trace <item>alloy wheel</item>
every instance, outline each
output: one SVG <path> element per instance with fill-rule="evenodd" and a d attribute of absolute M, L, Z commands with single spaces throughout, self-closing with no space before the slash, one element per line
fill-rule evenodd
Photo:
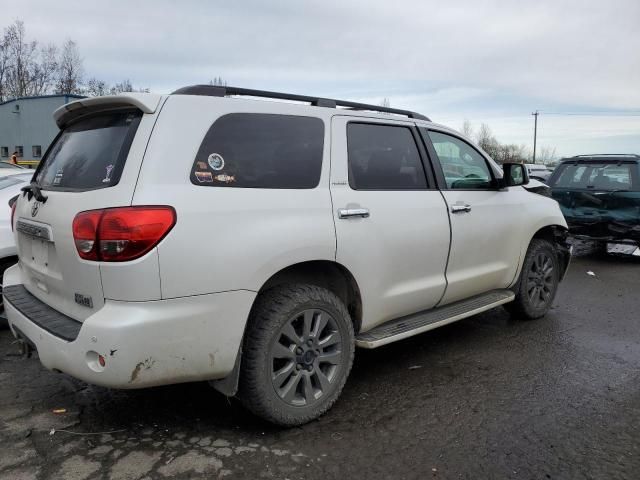
<path fill-rule="evenodd" d="M 319 401 L 333 386 L 338 379 L 343 358 L 342 337 L 335 319 L 326 311 L 318 309 L 307 309 L 289 318 L 273 342 L 271 349 L 271 377 L 273 386 L 280 399 L 292 406 L 309 406 Z"/>
<path fill-rule="evenodd" d="M 554 291 L 554 262 L 550 255 L 544 252 L 536 253 L 536 255 L 531 265 L 527 277 L 527 294 L 532 304 L 536 308 L 545 307 L 552 298 Z"/>

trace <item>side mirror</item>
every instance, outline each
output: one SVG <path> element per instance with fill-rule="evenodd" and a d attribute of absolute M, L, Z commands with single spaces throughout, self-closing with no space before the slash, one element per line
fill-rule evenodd
<path fill-rule="evenodd" d="M 503 166 L 503 183 L 505 187 L 516 186 L 520 186 L 525 185 L 529 183 L 529 177 L 528 172 L 524 164 L 516 163 L 504 163 Z"/>

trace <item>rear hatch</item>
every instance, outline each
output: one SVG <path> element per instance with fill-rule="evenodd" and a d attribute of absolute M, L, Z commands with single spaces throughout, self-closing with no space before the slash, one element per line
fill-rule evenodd
<path fill-rule="evenodd" d="M 57 114 L 57 119 L 63 128 L 52 144 L 35 173 L 33 181 L 39 188 L 43 197 L 37 198 L 37 187 L 21 196 L 16 204 L 15 231 L 18 254 L 22 271 L 22 281 L 29 292 L 55 309 L 81 322 L 104 304 L 104 298 L 100 272 L 100 262 L 81 260 L 74 242 L 72 227 L 75 216 L 82 211 L 130 205 L 149 133 L 153 125 L 153 117 L 120 97 L 113 97 L 114 101 L 110 104 L 104 99 L 94 102 L 85 100 L 82 106 L 71 104 L 66 107 L 74 115 Z M 156 109 L 152 106 L 143 107 L 149 114 Z M 160 98 L 153 95 L 156 106 Z"/>
<path fill-rule="evenodd" d="M 638 163 L 631 161 L 608 162 L 578 161 L 560 165 L 549 182 L 553 197 L 558 201 L 570 227 L 572 233 L 596 238 L 611 239 L 640 239 L 640 189 Z"/>

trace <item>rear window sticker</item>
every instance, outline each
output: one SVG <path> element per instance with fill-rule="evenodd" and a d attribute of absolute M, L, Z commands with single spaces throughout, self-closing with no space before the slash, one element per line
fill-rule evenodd
<path fill-rule="evenodd" d="M 235 176 L 226 174 L 219 174 L 214 177 L 214 179 L 220 182 L 228 183 L 235 182 Z"/>
<path fill-rule="evenodd" d="M 215 171 L 218 171 L 223 169 L 225 164 L 224 160 L 222 156 L 216 153 L 213 153 L 209 155 L 208 159 L 208 163 L 211 168 Z"/>
<path fill-rule="evenodd" d="M 53 181 L 53 185 L 57 185 L 61 183 L 63 176 L 63 169 L 59 169 L 56 173 Z"/>
<path fill-rule="evenodd" d="M 197 180 L 201 183 L 213 183 L 213 175 L 212 173 L 207 171 L 207 172 L 196 171 L 195 173 L 194 171 Z"/>
<path fill-rule="evenodd" d="M 111 175 L 114 167 L 115 166 L 111 164 L 106 166 L 106 175 L 104 179 L 103 178 L 102 183 L 109 183 L 111 180 Z"/>
<path fill-rule="evenodd" d="M 208 167 L 207 168 L 207 163 L 202 161 L 198 161 L 197 164 L 197 168 L 201 169 L 202 170 L 206 171 Z"/>

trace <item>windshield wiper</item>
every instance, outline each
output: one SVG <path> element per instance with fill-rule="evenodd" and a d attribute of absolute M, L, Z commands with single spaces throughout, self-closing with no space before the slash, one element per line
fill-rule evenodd
<path fill-rule="evenodd" d="M 34 180 L 29 185 L 21 188 L 23 195 L 27 194 L 29 201 L 33 196 L 38 201 L 45 203 L 48 199 L 48 197 L 42 194 L 42 192 L 40 188 Z"/>
<path fill-rule="evenodd" d="M 630 191 L 627 189 L 616 189 L 608 192 L 609 195 L 611 195 L 615 193 L 628 192 Z"/>

